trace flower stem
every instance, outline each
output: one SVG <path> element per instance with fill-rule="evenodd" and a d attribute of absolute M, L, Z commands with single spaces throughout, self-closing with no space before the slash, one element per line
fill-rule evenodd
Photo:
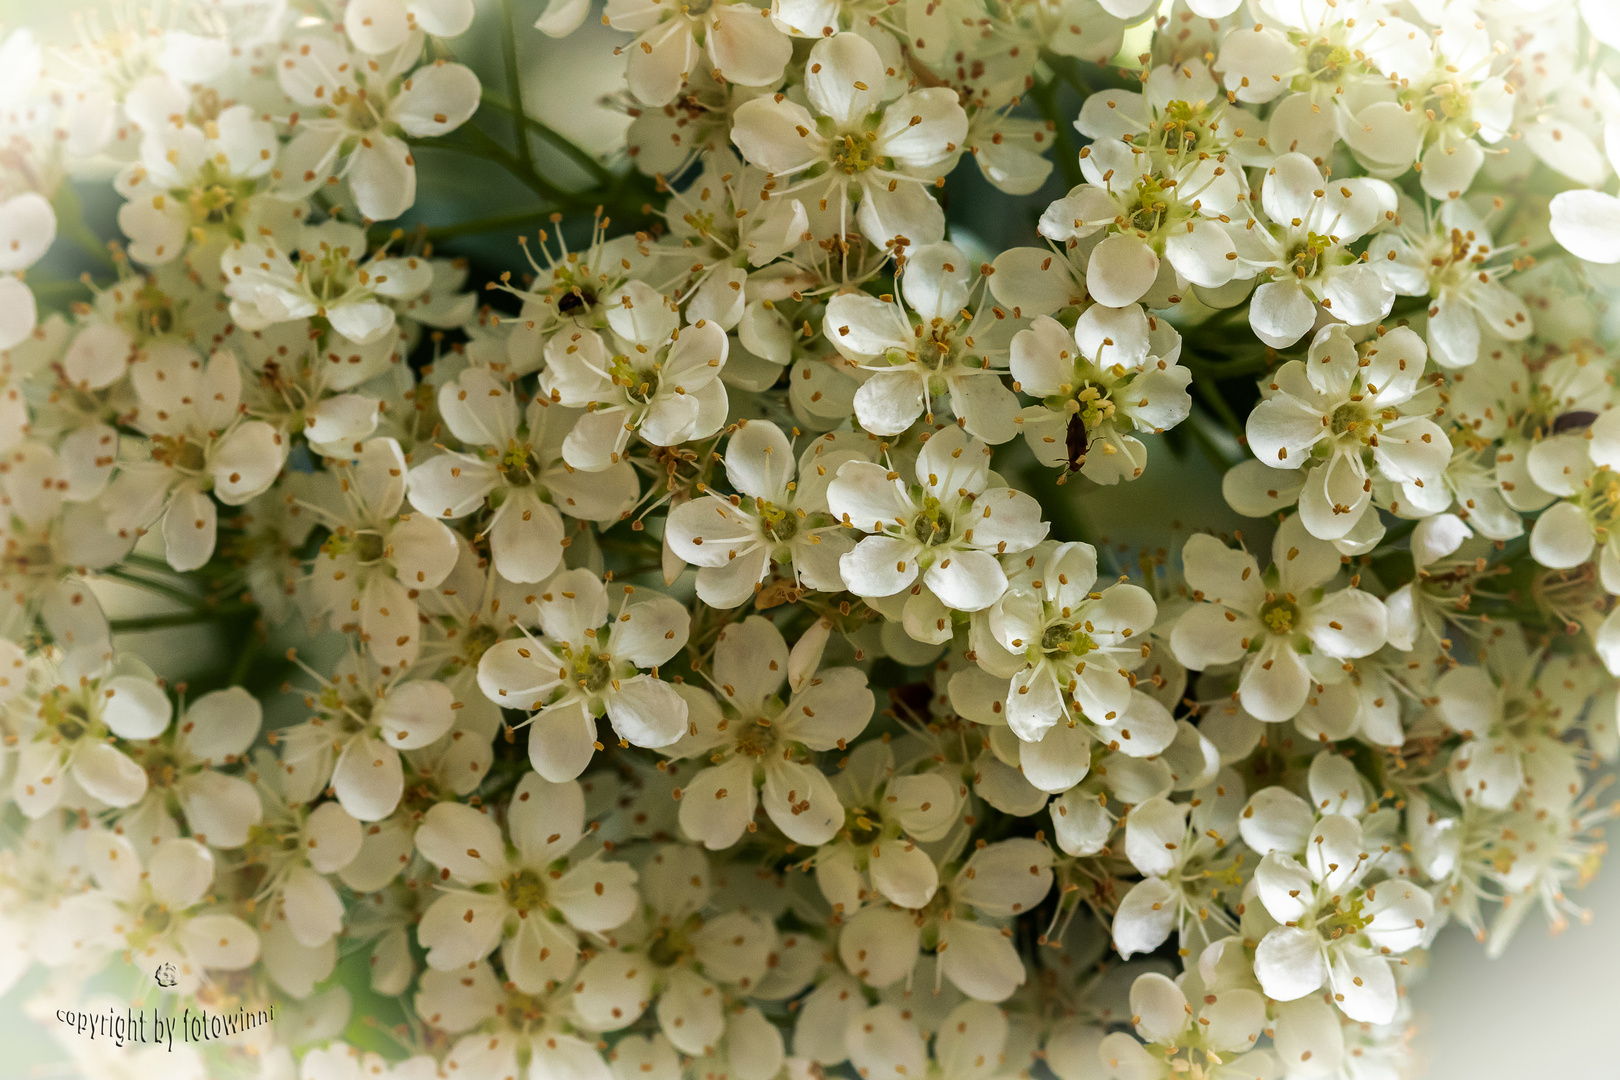
<path fill-rule="evenodd" d="M 229 617 L 256 611 L 253 605 L 233 604 L 212 609 L 177 612 L 110 620 L 109 627 L 114 634 L 211 623 Z M 237 681 L 233 673 L 233 682 Z"/>
<path fill-rule="evenodd" d="M 85 220 L 80 199 L 72 183 L 63 183 L 58 190 L 54 199 L 54 209 L 57 221 L 57 231 L 59 235 L 70 240 L 84 252 L 105 268 L 116 268 L 116 263 L 106 245 L 89 227 Z"/>
<path fill-rule="evenodd" d="M 122 566 L 112 566 L 99 571 L 102 575 L 165 597 L 196 611 L 202 610 L 207 603 L 207 599 L 173 584 L 153 579 L 141 574 L 137 574 Z"/>
<path fill-rule="evenodd" d="M 1030 88 L 1029 95 L 1039 108 L 1043 116 L 1053 127 L 1053 157 L 1064 178 L 1065 184 L 1071 188 L 1083 182 L 1078 155 L 1069 132 L 1069 121 L 1061 114 L 1058 100 L 1059 80 L 1053 79 Z"/>
<path fill-rule="evenodd" d="M 1243 446 L 1246 440 L 1246 433 L 1242 423 L 1216 387 L 1212 382 L 1198 378 L 1195 373 L 1194 388 L 1200 398 L 1211 412 Z"/>
<path fill-rule="evenodd" d="M 502 49 L 508 93 L 512 102 L 511 112 L 514 123 L 514 134 L 518 160 L 522 168 L 529 173 L 534 173 L 534 165 L 522 96 L 521 77 L 517 56 L 514 0 L 501 0 L 503 14 L 502 33 Z"/>
<path fill-rule="evenodd" d="M 481 103 L 493 109 L 513 116 L 515 121 L 524 125 L 558 149 L 591 175 L 600 186 L 612 185 L 615 175 L 593 155 L 547 124 L 522 112 L 514 112 L 512 105 L 487 91 L 482 94 Z"/>
<path fill-rule="evenodd" d="M 555 210 L 547 205 L 524 210 L 488 216 L 444 225 L 423 227 L 418 233 L 422 238 L 432 243 L 465 236 L 504 231 L 530 223 L 544 220 Z"/>

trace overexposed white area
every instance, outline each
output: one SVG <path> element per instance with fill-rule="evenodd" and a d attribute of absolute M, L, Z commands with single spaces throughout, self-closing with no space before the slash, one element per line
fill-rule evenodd
<path fill-rule="evenodd" d="M 1426 1080 L 1611 1080 L 1620 1076 L 1620 1063 L 1606 1037 L 1620 1021 L 1620 867 L 1607 863 L 1594 882 L 1571 897 L 1593 913 L 1589 926 L 1573 922 L 1561 936 L 1550 936 L 1538 913 L 1528 918 L 1501 958 L 1492 961 L 1465 930 L 1453 927 L 1441 932 L 1433 948 L 1426 979 L 1411 992 L 1419 1029 L 1416 1044 Z"/>

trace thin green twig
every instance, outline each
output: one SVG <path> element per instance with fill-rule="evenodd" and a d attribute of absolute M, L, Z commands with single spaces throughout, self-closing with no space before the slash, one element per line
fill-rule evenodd
<path fill-rule="evenodd" d="M 261 636 L 258 627 L 249 627 L 246 642 L 234 664 L 228 680 L 228 685 L 241 685 L 248 679 L 261 648 Z"/>
<path fill-rule="evenodd" d="M 195 611 L 203 609 L 207 602 L 205 598 L 188 591 L 174 584 L 154 579 L 141 574 L 137 574 L 122 566 L 113 566 L 100 570 L 101 574 L 132 586 L 166 597 Z"/>
<path fill-rule="evenodd" d="M 423 239 L 433 243 L 460 237 L 502 231 L 545 220 L 556 209 L 548 205 L 524 210 L 495 215 L 444 225 L 423 227 L 419 232 Z"/>
<path fill-rule="evenodd" d="M 1226 428 L 1242 446 L 1246 436 L 1245 428 L 1229 404 L 1220 393 L 1218 388 L 1207 380 L 1198 378 L 1195 371 L 1193 386 L 1199 397 L 1210 411 Z"/>
<path fill-rule="evenodd" d="M 515 114 L 510 103 L 485 90 L 480 103 L 493 109 L 510 115 L 563 153 L 592 176 L 599 185 L 607 186 L 614 182 L 616 176 L 597 157 L 575 143 L 560 132 L 532 116 L 525 114 Z"/>
<path fill-rule="evenodd" d="M 1055 79 L 1037 85 L 1029 91 L 1029 96 L 1035 101 L 1043 116 L 1053 127 L 1053 153 L 1054 161 L 1061 171 L 1067 186 L 1071 188 L 1081 183 L 1083 179 L 1077 151 L 1068 130 L 1073 117 L 1066 118 L 1060 113 L 1057 97 L 1059 83 Z"/>
<path fill-rule="evenodd" d="M 81 202 L 72 184 L 65 183 L 60 186 L 54 200 L 58 235 L 68 239 L 105 268 L 116 268 L 116 263 L 105 242 L 92 231 L 84 220 Z"/>
<path fill-rule="evenodd" d="M 255 611 L 253 605 L 225 605 L 214 609 L 167 613 L 110 620 L 109 626 L 112 633 L 124 633 L 211 623 L 226 618 Z"/>
<path fill-rule="evenodd" d="M 1193 441 L 1198 445 L 1199 449 L 1218 472 L 1223 473 L 1237 463 L 1203 426 L 1207 415 L 1200 410 L 1194 412 L 1184 425 Z"/>
<path fill-rule="evenodd" d="M 583 210 L 595 205 L 595 200 L 564 190 L 543 177 L 530 165 L 526 165 L 494 138 L 473 123 L 468 123 L 449 136 L 426 141 L 422 144 L 466 153 L 498 164 L 515 178 L 545 199 L 572 210 Z"/>
<path fill-rule="evenodd" d="M 502 33 L 502 49 L 507 87 L 510 98 L 518 162 L 525 171 L 534 173 L 534 165 L 521 89 L 521 75 L 517 56 L 515 7 L 514 0 L 501 0 L 503 14 Z"/>

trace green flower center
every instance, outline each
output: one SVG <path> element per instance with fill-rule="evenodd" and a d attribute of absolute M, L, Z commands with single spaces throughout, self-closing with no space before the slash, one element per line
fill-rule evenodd
<path fill-rule="evenodd" d="M 529 444 L 513 438 L 506 449 L 501 455 L 498 466 L 503 479 L 511 486 L 523 486 L 529 484 L 540 471 L 537 458 Z"/>
<path fill-rule="evenodd" d="M 1317 930 L 1331 939 L 1337 939 L 1347 934 L 1352 935 L 1362 932 L 1373 920 L 1373 913 L 1365 910 L 1365 894 L 1359 887 L 1350 893 L 1347 905 L 1340 897 L 1335 897 L 1335 908 L 1332 914 L 1317 921 Z"/>
<path fill-rule="evenodd" d="M 1146 233 L 1154 232 L 1161 224 L 1170 207 L 1170 195 L 1175 184 L 1175 180 L 1155 175 L 1147 175 L 1138 179 L 1134 185 L 1136 208 L 1129 216 L 1129 225 L 1132 229 Z"/>
<path fill-rule="evenodd" d="M 684 926 L 659 929 L 647 946 L 647 955 L 654 963 L 663 967 L 673 966 L 681 962 L 692 954 L 693 949 Z"/>
<path fill-rule="evenodd" d="M 916 540 L 925 545 L 931 545 L 944 542 L 951 537 L 952 525 L 949 515 L 942 509 L 939 499 L 930 496 L 925 498 L 922 512 L 912 522 L 912 533 Z"/>
<path fill-rule="evenodd" d="M 1286 266 L 1300 281 L 1316 277 L 1323 268 L 1324 257 L 1336 247 L 1333 237 L 1308 232 L 1303 240 L 1294 245 L 1289 254 Z"/>
<path fill-rule="evenodd" d="M 850 175 L 858 174 L 878 166 L 881 161 L 872 148 L 876 137 L 873 132 L 863 137 L 844 135 L 835 140 L 833 155 L 834 168 Z"/>
<path fill-rule="evenodd" d="M 1260 612 L 1260 620 L 1275 634 L 1282 635 L 1293 633 L 1299 622 L 1299 611 L 1294 603 L 1286 599 L 1278 599 L 1270 602 L 1263 606 Z"/>
<path fill-rule="evenodd" d="M 622 355 L 614 358 L 608 369 L 608 373 L 614 385 L 623 387 L 627 398 L 636 404 L 647 404 L 657 395 L 659 384 L 659 365 L 654 364 L 651 371 L 643 372 L 633 366 L 628 356 Z"/>
<path fill-rule="evenodd" d="M 1339 77 L 1353 60 L 1353 56 L 1346 47 L 1322 40 L 1308 51 L 1304 66 L 1308 76 L 1319 82 L 1329 82 Z"/>
<path fill-rule="evenodd" d="M 468 628 L 462 636 L 461 655 L 463 663 L 468 666 L 476 666 L 483 655 L 498 639 L 498 631 L 488 624 L 478 623 Z"/>
<path fill-rule="evenodd" d="M 539 874 L 532 870 L 525 869 L 510 880 L 507 892 L 509 905 L 522 915 L 546 907 L 547 891 L 545 883 Z"/>
<path fill-rule="evenodd" d="M 385 548 L 381 535 L 373 531 L 352 532 L 345 528 L 339 528 L 326 539 L 321 546 L 321 550 L 330 557 L 351 554 L 361 563 L 375 563 L 383 557 Z"/>
<path fill-rule="evenodd" d="M 1088 653 L 1096 648 L 1096 643 L 1082 630 L 1070 624 L 1060 622 L 1049 625 L 1044 632 L 1037 648 L 1040 657 L 1050 658 L 1066 655 L 1078 657 Z"/>
<path fill-rule="evenodd" d="M 864 808 L 854 807 L 846 810 L 846 822 L 845 829 L 852 843 L 858 845 L 869 845 L 882 837 L 882 820 L 880 815 L 870 812 Z"/>
<path fill-rule="evenodd" d="M 128 936 L 129 945 L 138 950 L 155 940 L 162 938 L 170 929 L 174 921 L 173 915 L 166 906 L 152 901 L 144 907 L 136 917 L 135 926 Z"/>
<path fill-rule="evenodd" d="M 188 440 L 184 435 L 172 436 L 154 435 L 151 439 L 151 454 L 153 459 L 176 470 L 191 473 L 200 473 L 207 467 L 206 450 L 202 444 Z"/>
<path fill-rule="evenodd" d="M 70 743 L 75 742 L 98 731 L 100 725 L 91 715 L 88 707 L 84 701 L 76 696 L 70 698 L 58 691 L 45 697 L 41 703 L 41 715 L 45 721 L 47 730 L 61 740 Z"/>
<path fill-rule="evenodd" d="M 762 500 L 759 506 L 760 513 L 766 531 L 775 542 L 784 543 L 793 539 L 799 530 L 800 524 L 799 516 L 789 510 L 777 507 L 771 502 Z"/>
<path fill-rule="evenodd" d="M 761 759 L 775 751 L 781 742 L 779 736 L 769 720 L 762 717 L 749 721 L 733 722 L 738 724 L 738 729 L 733 741 L 733 749 L 737 754 L 757 759 Z"/>
<path fill-rule="evenodd" d="M 1339 405 L 1331 415 L 1330 426 L 1334 435 L 1358 435 L 1365 440 L 1371 432 L 1371 425 L 1368 411 L 1360 403 L 1352 401 Z"/>
<path fill-rule="evenodd" d="M 612 681 L 614 673 L 610 657 L 587 647 L 573 662 L 573 667 L 578 684 L 589 693 L 597 693 L 603 691 Z"/>

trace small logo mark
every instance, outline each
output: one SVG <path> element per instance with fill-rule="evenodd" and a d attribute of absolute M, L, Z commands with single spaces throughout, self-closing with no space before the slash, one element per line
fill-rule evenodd
<path fill-rule="evenodd" d="M 157 986 L 166 988 L 175 986 L 178 980 L 176 970 L 172 964 L 165 962 L 158 967 L 154 975 Z"/>

